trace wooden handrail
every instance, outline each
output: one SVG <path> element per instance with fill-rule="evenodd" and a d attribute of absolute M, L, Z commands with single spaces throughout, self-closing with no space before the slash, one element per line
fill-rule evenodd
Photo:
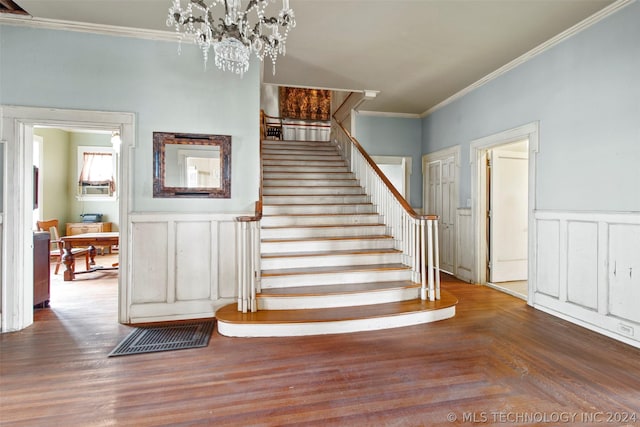
<path fill-rule="evenodd" d="M 262 218 L 262 201 L 260 200 L 255 202 L 255 215 L 253 216 L 243 216 L 237 217 L 234 219 L 238 222 L 247 222 L 260 221 Z"/>
<path fill-rule="evenodd" d="M 372 168 L 379 176 L 388 189 L 394 196 L 409 215 L 413 218 L 417 219 L 434 220 L 438 219 L 438 215 L 418 215 L 415 211 L 389 180 L 360 144 L 335 117 L 333 117 L 337 124 L 343 131 L 350 140 L 352 144 L 356 147 Z"/>

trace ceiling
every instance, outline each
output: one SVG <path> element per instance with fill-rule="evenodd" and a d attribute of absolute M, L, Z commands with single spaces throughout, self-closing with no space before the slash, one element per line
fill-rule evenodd
<path fill-rule="evenodd" d="M 337 89 L 379 91 L 378 97 L 362 106 L 364 110 L 399 113 L 421 114 L 499 68 L 611 4 L 613 0 L 291 0 L 298 26 L 291 31 L 287 43 L 287 54 L 277 60 L 276 74 L 272 75 L 270 62 L 266 59 L 263 82 L 283 85 Z M 172 31 L 164 25 L 171 0 L 13 0 L 34 17 L 137 28 Z"/>

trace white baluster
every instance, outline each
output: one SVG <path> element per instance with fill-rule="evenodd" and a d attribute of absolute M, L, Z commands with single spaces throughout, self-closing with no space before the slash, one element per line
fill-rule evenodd
<path fill-rule="evenodd" d="M 440 301 L 440 280 L 439 257 L 438 222 L 439 220 L 434 220 L 434 258 L 435 280 L 435 298 Z"/>
<path fill-rule="evenodd" d="M 434 267 L 433 228 L 433 220 L 427 220 L 427 228 L 428 260 L 428 275 L 429 297 L 429 301 L 435 301 L 434 278 Z"/>
<path fill-rule="evenodd" d="M 420 251 L 419 251 L 421 263 L 421 299 L 426 301 L 427 297 L 427 281 L 426 283 L 427 276 L 426 259 L 426 255 L 425 228 L 425 220 L 421 219 L 420 222 Z"/>

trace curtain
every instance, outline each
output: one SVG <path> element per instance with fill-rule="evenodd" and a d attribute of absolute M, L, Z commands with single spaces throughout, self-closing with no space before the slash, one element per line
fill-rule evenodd
<path fill-rule="evenodd" d="M 79 185 L 108 185 L 111 193 L 115 192 L 115 181 L 113 175 L 113 159 L 111 153 L 95 152 L 85 152 L 83 155 L 83 164 L 79 179 Z"/>

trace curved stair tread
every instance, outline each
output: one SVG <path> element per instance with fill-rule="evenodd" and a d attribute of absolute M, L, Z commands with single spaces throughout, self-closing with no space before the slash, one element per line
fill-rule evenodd
<path fill-rule="evenodd" d="M 403 252 L 393 248 L 389 248 L 385 249 L 364 249 L 342 250 L 321 251 L 311 252 L 294 252 L 270 253 L 262 254 L 261 258 L 265 259 L 269 258 L 285 258 L 308 257 L 337 256 L 335 255 L 366 255 L 389 254 L 399 254 Z"/>
<path fill-rule="evenodd" d="M 358 240 L 387 239 L 391 239 L 394 237 L 387 235 L 368 235 L 364 236 L 337 236 L 333 237 L 329 236 L 322 237 L 300 238 L 273 239 L 261 239 L 262 243 L 289 242 L 302 242 L 311 241 L 334 240 Z"/>
<path fill-rule="evenodd" d="M 306 225 L 294 225 L 272 226 L 264 226 L 260 227 L 264 230 L 281 229 L 307 229 L 324 228 L 322 229 L 331 228 L 357 227 L 375 227 L 386 226 L 382 223 L 370 223 L 372 224 L 364 223 L 355 223 L 351 224 L 347 223 L 345 224 L 328 224 Z"/>
<path fill-rule="evenodd" d="M 455 306 L 459 300 L 447 291 L 441 290 L 441 300 L 431 301 L 424 301 L 420 299 L 389 303 L 361 306 L 296 310 L 266 310 L 244 313 L 238 311 L 237 304 L 230 304 L 219 309 L 215 315 L 219 322 L 243 324 L 305 323 L 314 322 L 330 322 L 356 320 L 395 316 L 412 313 L 439 310 Z"/>
<path fill-rule="evenodd" d="M 360 213 L 356 214 L 350 213 L 303 213 L 281 214 L 264 214 L 262 218 L 269 217 L 316 217 L 314 216 L 323 217 L 328 217 L 341 216 L 345 217 L 358 216 L 380 216 L 379 213 L 374 212 L 372 213 Z"/>
<path fill-rule="evenodd" d="M 361 265 L 335 266 L 284 269 L 264 270 L 262 272 L 262 277 L 284 276 L 289 275 L 314 274 L 324 274 L 347 273 L 365 271 L 377 271 L 400 270 L 409 270 L 412 268 L 406 265 L 397 263 L 398 264 L 383 264 Z"/>
<path fill-rule="evenodd" d="M 385 282 L 371 282 L 347 284 L 322 285 L 264 289 L 257 295 L 258 299 L 262 295 L 272 297 L 276 296 L 280 297 L 295 296 L 311 296 L 334 295 L 351 293 L 383 291 L 392 289 L 409 288 L 418 288 L 422 285 L 418 283 L 410 281 L 389 281 Z"/>
<path fill-rule="evenodd" d="M 263 207 L 264 206 L 304 206 L 308 207 L 319 206 L 333 205 L 348 206 L 358 206 L 373 205 L 369 202 L 365 203 L 351 203 L 347 202 L 339 203 L 332 202 L 322 203 L 315 202 L 313 203 L 264 203 Z"/>

